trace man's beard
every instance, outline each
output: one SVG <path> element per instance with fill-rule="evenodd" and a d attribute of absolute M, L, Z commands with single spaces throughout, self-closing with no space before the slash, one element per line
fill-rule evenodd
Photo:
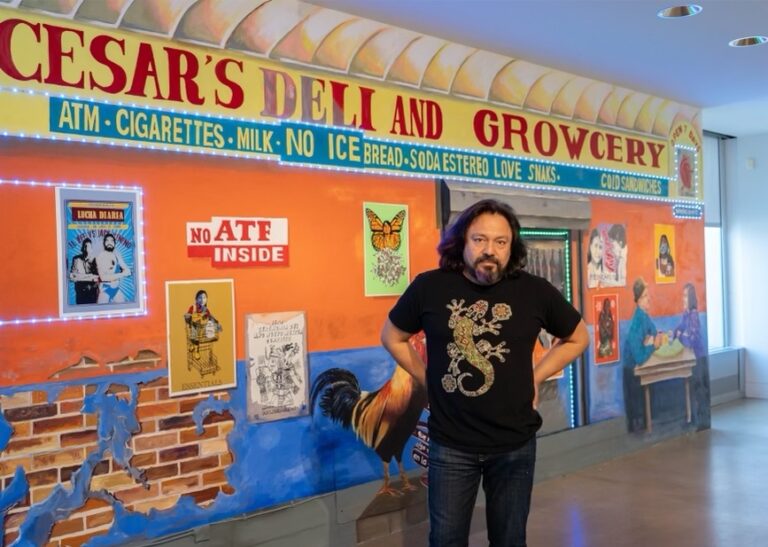
<path fill-rule="evenodd" d="M 113 245 L 106 244 L 105 246 L 105 250 L 109 251 L 113 251 L 115 248 L 115 246 Z"/>
<path fill-rule="evenodd" d="M 478 284 L 483 285 L 490 285 L 494 284 L 500 280 L 503 274 L 501 265 L 495 257 L 485 255 L 478 258 L 471 267 L 466 267 L 465 269 L 469 277 Z"/>

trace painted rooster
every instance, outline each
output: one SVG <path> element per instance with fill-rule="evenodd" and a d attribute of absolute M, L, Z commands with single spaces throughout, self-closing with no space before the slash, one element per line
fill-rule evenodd
<path fill-rule="evenodd" d="M 374 450 L 382 460 L 384 473 L 384 483 L 378 492 L 396 496 L 401 494 L 390 486 L 389 464 L 393 457 L 397 462 L 404 490 L 413 490 L 402 465 L 402 453 L 406 443 L 413 432 L 427 402 L 426 390 L 417 384 L 411 375 L 400 367 L 396 366 L 393 376 L 377 390 L 372 392 L 361 391 L 357 378 L 350 371 L 334 367 L 322 373 L 313 384 L 310 402 L 313 413 L 319 397 L 319 407 L 324 415 L 339 423 L 345 428 L 352 429 L 363 443 Z"/>

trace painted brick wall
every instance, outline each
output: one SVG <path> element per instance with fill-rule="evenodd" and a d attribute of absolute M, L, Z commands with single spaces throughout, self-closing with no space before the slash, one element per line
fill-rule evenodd
<path fill-rule="evenodd" d="M 204 432 L 198 436 L 192 414 L 195 406 L 210 395 L 169 398 L 166 377 L 140 386 L 136 411 L 141 430 L 130 439 L 131 464 L 143 472 L 148 488 L 132 477 L 109 453 L 95 466 L 89 489 L 92 493 L 103 488 L 128 510 L 145 514 L 151 509 L 168 509 L 184 495 L 191 496 L 200 507 L 210 504 L 219 492 L 233 493 L 224 470 L 233 462 L 226 438 L 233 427 L 234 419 L 229 412 L 211 413 L 203 420 Z M 9 485 L 18 466 L 24 469 L 30 487 L 26 499 L 9 510 L 4 521 L 4 545 L 10 545 L 16 538 L 31 507 L 44 501 L 58 483 L 69 487 L 72 474 L 78 470 L 88 455 L 98 449 L 97 431 L 98 415 L 82 413 L 84 397 L 98 388 L 96 383 L 64 387 L 51 401 L 47 391 L 26 391 L 0 397 L 0 410 L 14 431 L 6 447 L 0 454 L 0 479 L 4 488 Z M 113 509 L 110 503 L 90 496 L 81 507 L 54 525 L 47 544 L 53 547 L 76 546 L 108 530 L 113 520 Z M 127 401 L 132 396 L 126 386 L 112 384 L 108 392 Z M 228 393 L 213 393 L 217 399 L 227 400 Z"/>

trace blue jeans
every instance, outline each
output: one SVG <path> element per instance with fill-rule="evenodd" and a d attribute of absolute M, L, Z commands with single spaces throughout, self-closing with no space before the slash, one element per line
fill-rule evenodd
<path fill-rule="evenodd" d="M 429 547 L 467 547 L 472 514 L 481 478 L 486 498 L 486 519 L 490 547 L 526 546 L 526 524 L 530 506 L 536 451 L 536 439 L 534 438 L 515 451 L 498 454 L 474 454 L 444 446 L 430 440 L 428 483 L 428 500 L 430 520 Z"/>

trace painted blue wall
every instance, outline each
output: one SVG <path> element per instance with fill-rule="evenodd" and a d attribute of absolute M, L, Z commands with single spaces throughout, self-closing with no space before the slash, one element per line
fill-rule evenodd
<path fill-rule="evenodd" d="M 199 427 L 208 413 L 228 410 L 235 418 L 234 427 L 227 439 L 234 461 L 225 473 L 235 492 L 231 495 L 220 493 L 213 503 L 205 508 L 198 507 L 190 497 L 182 497 L 176 506 L 164 511 L 153 510 L 147 515 L 128 512 L 115 499 L 108 499 L 115 509 L 115 522 L 107 534 L 88 541 L 90 546 L 117 545 L 127 541 L 155 538 L 225 519 L 380 479 L 383 474 L 381 461 L 373 450 L 360 443 L 354 434 L 320 414 L 263 423 L 250 423 L 247 418 L 245 363 L 238 361 L 238 387 L 230 392 L 230 401 L 221 401 L 211 397 L 199 403 L 193 415 Z M 49 498 L 31 508 L 15 545 L 43 545 L 47 539 L 47 532 L 54 521 L 62 519 L 82 505 L 88 496 L 97 497 L 88 488 L 93 467 L 102 460 L 107 448 L 127 472 L 139 473 L 129 467 L 130 454 L 125 451 L 130 436 L 139 431 L 135 413 L 139 385 L 167 375 L 165 370 L 114 376 L 92 380 L 2 388 L 0 394 L 9 395 L 16 392 L 38 390 L 46 392 L 51 402 L 65 386 L 86 384 L 96 387 L 95 393 L 85 396 L 83 413 L 98 415 L 99 446 L 83 463 L 79 473 L 73 474 L 74 488 L 58 486 Z M 325 370 L 335 367 L 345 368 L 356 375 L 363 390 L 373 391 L 389 379 L 394 371 L 394 363 L 384 349 L 378 347 L 309 354 L 310 384 Z M 26 495 L 28 487 L 22 468 L 0 495 L 0 515 Z M 132 393 L 131 401 L 127 402 L 108 392 L 109 385 L 127 385 Z M 6 445 L 10 437 L 10 425 L 0 416 L 0 448 Z M 410 438 L 403 453 L 406 470 L 417 467 L 409 457 L 416 438 Z M 389 470 L 394 474 L 398 471 L 393 463 Z"/>

